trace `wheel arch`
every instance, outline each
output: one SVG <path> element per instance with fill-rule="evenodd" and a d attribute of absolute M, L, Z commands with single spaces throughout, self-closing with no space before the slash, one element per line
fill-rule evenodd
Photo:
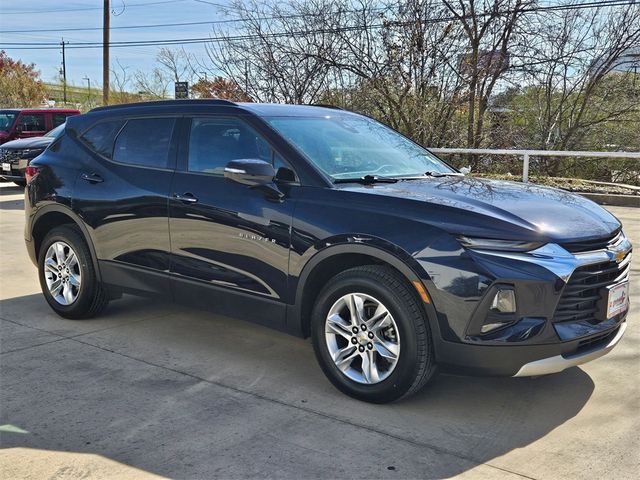
<path fill-rule="evenodd" d="M 34 248 L 36 263 L 39 256 L 41 244 L 48 232 L 57 227 L 64 225 L 71 225 L 78 228 L 88 246 L 98 281 L 101 281 L 101 275 L 93 242 L 89 233 L 81 218 L 69 208 L 58 204 L 43 207 L 37 212 L 32 221 L 31 238 L 34 244 Z"/>
<path fill-rule="evenodd" d="M 418 281 L 424 289 L 424 282 L 412 267 L 408 263 L 409 259 L 404 259 L 395 254 L 376 246 L 352 243 L 330 246 L 318 252 L 307 262 L 298 278 L 294 303 L 289 309 L 287 316 L 287 327 L 290 332 L 306 338 L 310 335 L 310 321 L 312 308 L 319 293 L 328 280 L 340 272 L 353 267 L 373 264 L 389 266 L 395 270 L 412 285 Z M 434 315 L 421 299 L 420 303 L 433 329 Z M 420 296 L 414 285 L 414 291 L 420 300 Z"/>

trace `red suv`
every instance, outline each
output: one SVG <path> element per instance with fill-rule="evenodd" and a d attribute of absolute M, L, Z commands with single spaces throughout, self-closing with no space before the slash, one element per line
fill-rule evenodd
<path fill-rule="evenodd" d="M 65 122 L 67 117 L 80 114 L 80 110 L 74 109 L 48 108 L 39 109 L 4 109 L 0 110 L 0 144 L 16 139 L 22 138 L 39 137 Z"/>

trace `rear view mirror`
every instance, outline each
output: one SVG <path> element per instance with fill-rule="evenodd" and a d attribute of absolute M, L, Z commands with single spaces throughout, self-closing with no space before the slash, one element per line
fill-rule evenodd
<path fill-rule="evenodd" d="M 270 196 L 280 199 L 285 195 L 277 188 L 274 182 L 274 178 L 276 173 L 272 165 L 265 161 L 258 159 L 240 159 L 230 161 L 226 166 L 224 170 L 224 177 L 228 179 L 254 188 L 258 188 L 262 190 Z"/>

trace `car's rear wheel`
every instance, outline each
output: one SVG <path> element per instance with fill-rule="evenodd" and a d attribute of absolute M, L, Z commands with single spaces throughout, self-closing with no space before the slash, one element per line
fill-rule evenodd
<path fill-rule="evenodd" d="M 97 279 L 90 252 L 84 239 L 76 227 L 68 226 L 62 226 L 54 229 L 47 234 L 40 247 L 38 263 L 40 284 L 46 300 L 53 310 L 61 316 L 72 319 L 90 318 L 100 313 L 106 306 L 109 299 L 104 289 Z"/>
<path fill-rule="evenodd" d="M 373 265 L 353 268 L 339 274 L 330 280 L 318 297 L 314 308 L 312 320 L 312 337 L 315 353 L 324 372 L 332 383 L 344 393 L 362 400 L 377 403 L 386 403 L 417 392 L 436 371 L 429 326 L 416 294 L 405 279 L 391 268 Z"/>

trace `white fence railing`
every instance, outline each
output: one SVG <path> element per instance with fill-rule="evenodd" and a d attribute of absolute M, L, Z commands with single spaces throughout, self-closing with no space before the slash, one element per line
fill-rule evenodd
<path fill-rule="evenodd" d="M 563 151 L 541 150 L 522 150 L 500 149 L 479 149 L 457 148 L 430 148 L 429 150 L 435 153 L 460 154 L 497 155 L 508 155 L 521 157 L 523 161 L 523 168 L 522 181 L 526 183 L 529 177 L 529 171 L 530 157 L 538 157 L 542 156 L 555 157 L 570 157 L 615 158 L 631 158 L 640 159 L 640 152 L 601 152 L 579 151 Z"/>

